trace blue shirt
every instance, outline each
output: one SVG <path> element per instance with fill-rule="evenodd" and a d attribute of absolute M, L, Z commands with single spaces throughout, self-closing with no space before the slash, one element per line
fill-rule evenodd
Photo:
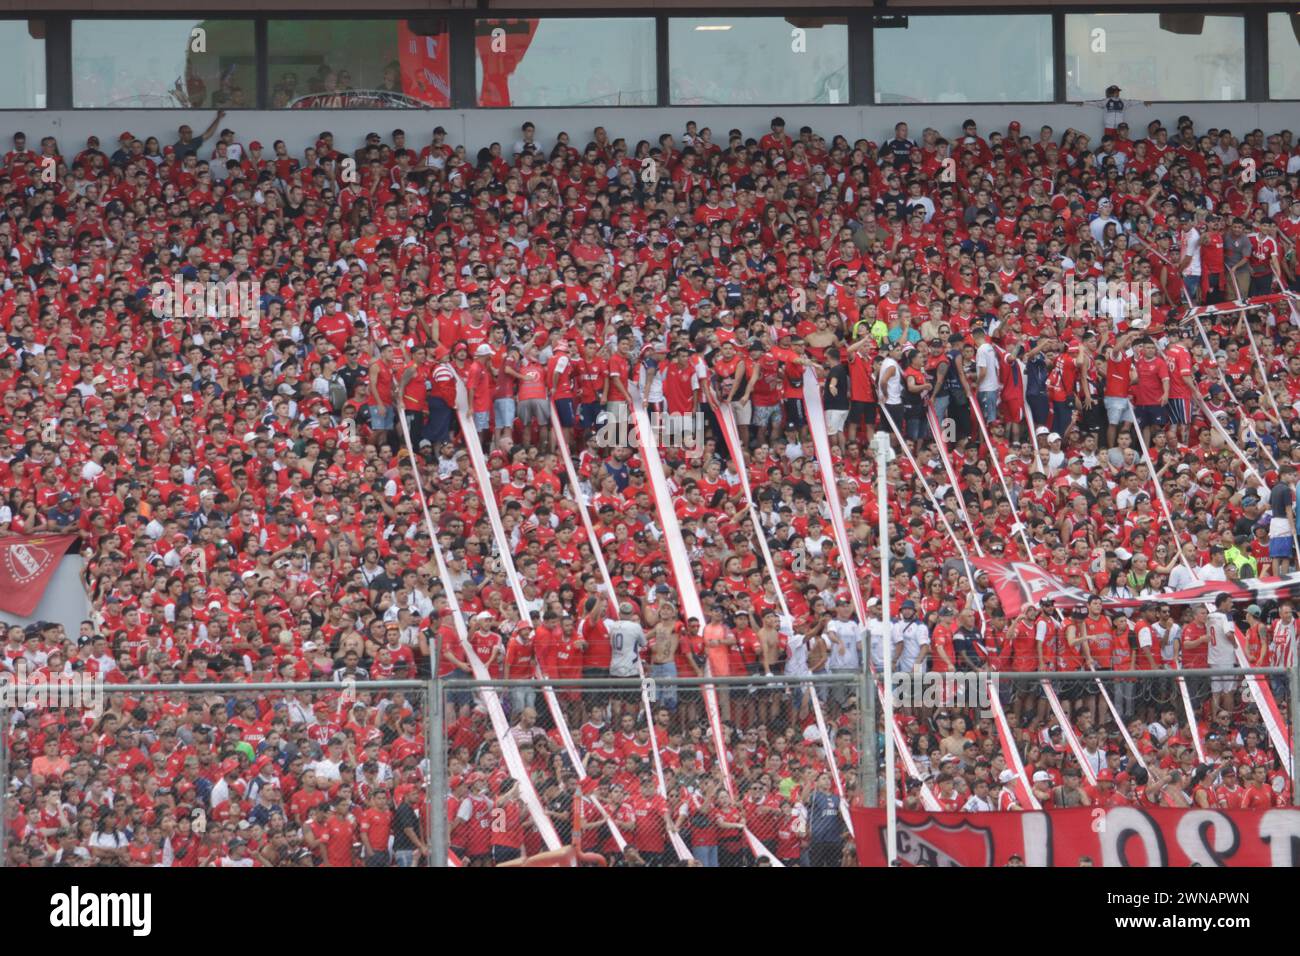
<path fill-rule="evenodd" d="M 843 830 L 840 818 L 840 798 L 836 793 L 817 790 L 812 793 L 809 808 L 809 830 L 811 843 L 839 843 Z"/>

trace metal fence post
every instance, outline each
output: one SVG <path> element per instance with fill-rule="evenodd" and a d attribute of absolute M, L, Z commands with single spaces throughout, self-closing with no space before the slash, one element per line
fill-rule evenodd
<path fill-rule="evenodd" d="M 9 829 L 7 815 L 7 794 L 9 783 L 9 719 L 7 701 L 7 688 L 0 687 L 0 868 L 6 867 Z"/>
<path fill-rule="evenodd" d="M 1300 807 L 1300 788 L 1297 784 L 1296 772 L 1300 765 L 1300 756 L 1296 753 L 1300 744 L 1300 654 L 1295 654 L 1296 658 L 1288 675 L 1289 691 L 1288 715 L 1290 726 L 1290 738 L 1292 762 L 1290 769 L 1293 806 Z"/>
<path fill-rule="evenodd" d="M 864 660 L 859 679 L 861 703 L 860 712 L 863 716 L 863 729 L 861 736 L 859 783 L 863 796 L 865 807 L 876 808 L 879 802 L 878 787 L 878 760 L 876 750 L 876 697 L 869 673 L 867 660 Z"/>
<path fill-rule="evenodd" d="M 429 831 L 430 867 L 445 867 L 448 863 L 448 834 L 446 808 L 447 791 L 446 778 L 446 738 L 444 722 L 444 690 L 440 679 L 435 675 L 429 683 L 427 691 L 426 754 L 429 764 L 429 804 L 430 810 Z"/>

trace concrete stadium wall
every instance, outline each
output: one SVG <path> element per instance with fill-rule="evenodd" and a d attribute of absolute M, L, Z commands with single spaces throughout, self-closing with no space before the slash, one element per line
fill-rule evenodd
<path fill-rule="evenodd" d="M 0 610 L 0 621 L 7 625 L 15 624 L 23 626 L 40 621 L 48 621 L 62 624 L 66 633 L 75 640 L 80 628 L 80 623 L 90 617 L 90 604 L 80 579 L 83 562 L 80 554 L 68 554 L 62 558 L 33 614 L 29 617 L 22 617 Z"/>
<path fill-rule="evenodd" d="M 433 126 L 447 127 L 449 142 L 475 150 L 498 140 L 508 149 L 524 120 L 534 121 L 542 148 L 550 149 L 558 132 L 567 130 L 571 144 L 581 148 L 595 126 L 604 125 L 611 137 L 654 140 L 663 132 L 681 133 L 689 119 L 712 128 L 714 141 L 726 146 L 726 131 L 737 126 L 748 136 L 766 133 L 772 116 L 781 115 L 791 130 L 807 124 L 823 135 L 843 134 L 851 139 L 864 136 L 879 142 L 890 137 L 896 121 L 908 121 L 914 138 L 928 125 L 951 137 L 959 134 L 962 121 L 973 116 L 983 134 L 1005 130 L 1011 119 L 1020 121 L 1024 133 L 1036 138 L 1038 128 L 1046 122 L 1059 132 L 1070 126 L 1100 137 L 1103 113 L 1096 107 L 1067 104 L 901 105 L 880 106 L 681 107 L 469 110 L 241 111 L 228 113 L 222 124 L 235 130 L 241 143 L 261 140 L 269 150 L 273 140 L 283 138 L 293 155 L 301 155 L 323 129 L 333 131 L 338 146 L 349 151 L 359 146 L 367 132 L 378 131 L 386 141 L 393 128 L 406 129 L 409 143 L 418 147 L 427 142 Z M 7 111 L 0 111 L 0 143 L 7 145 L 13 132 L 25 131 L 31 146 L 43 135 L 55 135 L 63 152 L 74 155 L 92 133 L 100 138 L 102 148 L 111 153 L 124 130 L 142 139 L 156 135 L 164 146 L 176 140 L 176 128 L 186 122 L 200 133 L 212 119 L 212 111 L 137 110 Z M 1144 135 L 1147 122 L 1157 118 L 1171 128 L 1181 114 L 1191 116 L 1198 129 L 1227 127 L 1238 135 L 1257 127 L 1267 132 L 1300 126 L 1300 106 L 1293 102 L 1200 102 L 1132 105 L 1126 115 L 1135 139 Z"/>

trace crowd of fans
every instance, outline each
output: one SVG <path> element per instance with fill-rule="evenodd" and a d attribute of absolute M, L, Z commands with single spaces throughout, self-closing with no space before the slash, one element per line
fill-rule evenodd
<path fill-rule="evenodd" d="M 1193 715 L 1159 670 L 1237 663 L 1226 642 L 1240 624 L 1249 663 L 1290 666 L 1297 640 L 1291 606 L 1274 601 L 1196 609 L 1160 602 L 1170 588 L 1270 575 L 1292 568 L 1300 334 L 1294 310 L 1300 152 L 1292 133 L 1150 125 L 1146 130 L 982 132 L 969 120 L 952 140 L 901 123 L 880 142 L 772 124 L 760 137 L 696 128 L 632 144 L 598 127 L 588 140 L 523 128 L 519 141 L 474 149 L 397 130 L 353 148 L 325 132 L 300 157 L 217 126 L 198 136 L 187 126 L 168 147 L 123 133 L 112 151 L 14 137 L 0 172 L 0 249 L 8 266 L 0 299 L 0 533 L 76 533 L 93 614 L 76 635 L 47 625 L 9 628 L 0 667 L 50 679 L 81 673 L 121 686 L 99 713 L 28 706 L 9 713 L 8 862 L 18 865 L 409 865 L 428 861 L 429 812 L 448 812 L 451 848 L 464 863 L 506 862 L 543 849 L 477 693 L 455 695 L 448 725 L 449 793 L 428 802 L 423 713 L 414 695 L 349 688 L 350 680 L 469 675 L 471 663 L 450 619 L 415 476 L 419 475 L 473 649 L 494 677 L 635 676 L 637 654 L 651 676 L 852 674 L 884 648 L 854 614 L 812 449 L 801 381 L 817 375 L 859 584 L 879 608 L 873 434 L 892 419 L 908 442 L 889 466 L 895 666 L 905 671 L 1151 669 L 1154 679 L 1109 687 L 1144 760 L 1133 759 L 1094 684 L 1063 680 L 1060 697 L 1099 782 L 1089 785 L 1038 689 L 1000 681 L 1026 770 L 1044 807 L 1135 804 L 1252 807 L 1289 804 L 1291 783 L 1238 679 L 1192 686 Z M 674 833 L 700 866 L 754 862 L 745 828 L 787 865 L 852 862 L 840 801 L 861 802 L 859 702 L 849 683 L 821 689 L 834 754 L 824 753 L 808 686 L 787 680 L 720 694 L 724 740 L 716 741 L 698 691 L 660 686 L 647 728 L 638 694 L 560 694 L 588 779 L 580 782 L 539 693 L 500 694 L 532 784 L 560 835 L 623 865 L 672 865 Z M 922 781 L 946 809 L 1013 809 L 1012 777 L 988 719 L 956 705 L 902 709 L 897 720 L 920 777 L 900 776 L 900 805 L 917 807 Z M 598 439 L 636 390 L 667 415 L 704 417 L 699 440 L 660 450 L 707 619 L 686 620 L 638 447 Z M 967 574 L 963 553 L 1032 562 L 1097 597 L 1077 614 L 1039 603 L 1009 617 L 986 576 Z M 457 388 L 468 398 L 532 621 L 521 622 L 458 427 Z M 150 683 L 323 681 L 320 692 L 162 695 Z M 559 454 L 561 437 L 573 454 L 620 607 L 611 608 Z M 242 310 L 160 301 L 177 280 L 244 289 Z M 1205 316 L 1206 339 L 1187 318 L 1189 305 L 1262 297 L 1258 310 Z M 718 405 L 730 403 L 745 461 L 734 462 L 717 424 Z M 596 800 L 629 839 L 624 853 L 594 811 L 574 812 Z M 772 582 L 756 544 L 762 534 L 779 568 Z M 728 754 L 736 795 L 722 785 L 718 749 Z M 746 508 L 739 467 L 754 490 L 758 527 Z M 1238 460 L 1207 413 L 1245 450 Z"/>

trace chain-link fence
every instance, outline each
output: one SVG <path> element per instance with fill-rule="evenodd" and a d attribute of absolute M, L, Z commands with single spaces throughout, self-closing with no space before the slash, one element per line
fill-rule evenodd
<path fill-rule="evenodd" d="M 847 836 L 847 806 L 859 800 L 869 767 L 862 744 L 870 721 L 862 702 L 866 685 L 863 674 L 852 672 L 793 679 L 786 677 L 673 678 L 476 682 L 442 681 L 446 738 L 445 781 L 434 782 L 450 796 L 446 832 L 435 823 L 435 846 L 445 839 L 451 858 L 468 865 L 566 865 L 575 854 L 586 864 L 616 866 L 683 866 L 808 865 L 812 853 L 837 865 L 852 845 Z"/>
<path fill-rule="evenodd" d="M 1009 768 L 1035 787 L 1040 773 L 1075 800 L 1102 784 L 1137 802 L 1144 778 L 1191 796 L 1199 784 L 1224 800 L 1245 789 L 1276 806 L 1294 803 L 1296 680 L 1282 668 L 1235 670 L 894 674 L 888 685 L 857 672 L 813 676 L 479 681 L 457 680 L 338 683 L 128 685 L 96 682 L 58 690 L 6 687 L 0 702 L 9 747 L 0 747 L 0 857 L 7 865 L 354 866 L 568 865 L 638 866 L 853 865 L 850 806 L 883 806 L 886 786 L 884 689 L 894 712 L 895 792 L 903 808 L 958 808 Z"/>
<path fill-rule="evenodd" d="M 0 770 L 3 829 L 0 857 L 7 865 L 132 866 L 428 866 L 432 802 L 428 788 L 431 742 L 427 725 L 433 698 L 431 683 L 416 681 L 243 684 L 131 685 L 89 680 L 72 685 L 6 685 L 0 695 L 0 726 L 9 727 L 8 748 L 0 748 Z"/>
<path fill-rule="evenodd" d="M 1297 688 L 1294 672 L 1279 667 L 1212 669 L 1043 672 L 976 672 L 896 674 L 891 683 L 900 759 L 895 779 L 897 796 L 906 809 L 961 809 L 974 797 L 995 805 L 1000 775 L 1010 773 L 1028 789 L 1041 783 L 1062 798 L 1061 786 L 1069 783 L 1068 806 L 1096 804 L 1098 783 L 1106 800 L 1115 786 L 1123 801 L 1139 802 L 1147 782 L 1169 787 L 1170 806 L 1195 796 L 1195 788 L 1226 788 L 1230 796 L 1240 788 L 1256 787 L 1250 806 L 1299 805 L 1291 782 L 1295 775 Z M 884 718 L 876 721 L 875 747 L 883 746 Z M 882 792 L 870 805 L 883 805 Z"/>

